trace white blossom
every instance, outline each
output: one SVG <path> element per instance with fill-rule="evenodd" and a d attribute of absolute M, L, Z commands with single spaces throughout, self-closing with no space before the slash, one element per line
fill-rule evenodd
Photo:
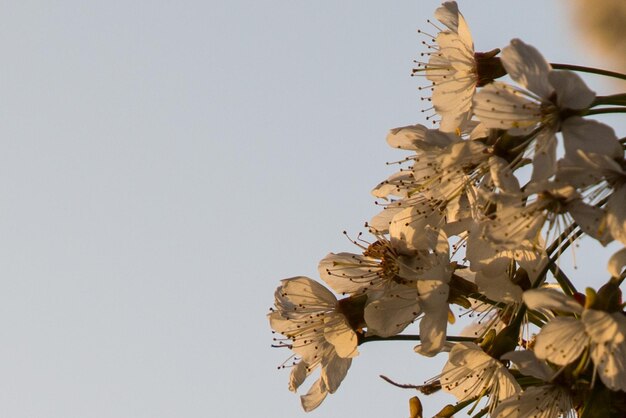
<path fill-rule="evenodd" d="M 518 383 L 503 364 L 486 353 L 476 344 L 466 342 L 455 344 L 449 354 L 449 358 L 440 377 L 442 388 L 453 395 L 461 402 L 476 397 L 489 396 L 489 410 L 493 411 L 497 403 L 512 396 L 521 390 Z"/>
<path fill-rule="evenodd" d="M 318 366 L 321 370 L 320 377 L 301 398 L 303 408 L 307 411 L 315 409 L 324 400 L 328 393 L 334 393 L 344 378 L 354 356 L 358 355 L 357 346 L 357 336 L 346 318 L 340 310 L 336 297 L 322 285 L 306 277 L 301 276 L 283 280 L 275 293 L 275 308 L 268 316 L 272 329 L 285 336 L 288 342 L 283 342 L 279 345 L 290 348 L 300 359 L 293 366 L 290 378 L 289 389 L 295 391 Z"/>
<path fill-rule="evenodd" d="M 557 316 L 544 325 L 536 338 L 534 352 L 539 359 L 547 360 L 556 365 L 563 366 L 569 365 L 579 358 L 583 351 L 588 349 L 598 374 L 605 385 L 612 390 L 626 390 L 626 316 L 621 312 L 608 313 L 600 310 L 584 308 L 575 300 L 555 290 L 543 288 L 526 291 L 523 296 L 524 301 L 529 309 L 547 311 L 557 311 L 576 314 L 578 316 Z"/>
<path fill-rule="evenodd" d="M 589 89 L 578 75 L 572 72 L 553 70 L 550 65 L 535 48 L 516 38 L 502 51 L 502 63 L 512 79 L 522 86 L 522 90 L 503 83 L 493 82 L 474 95 L 474 111 L 479 120 L 489 128 L 506 129 L 513 135 L 527 135 L 531 133 L 535 138 L 532 179 L 537 180 L 547 179 L 554 174 L 556 167 L 556 153 L 557 145 L 555 133 L 567 122 L 567 110 L 579 110 L 588 108 L 595 98 L 595 93 Z"/>
<path fill-rule="evenodd" d="M 365 247 L 362 255 L 349 253 L 329 254 L 319 264 L 319 276 L 336 292 L 346 294 L 367 294 L 367 300 L 364 314 L 368 333 L 385 337 L 397 334 L 416 319 L 421 312 L 416 284 L 420 271 L 429 264 L 427 251 L 403 253 L 400 249 L 396 248 L 380 234 L 377 241 Z M 356 241 L 356 245 L 362 245 Z"/>
<path fill-rule="evenodd" d="M 459 11 L 455 1 L 446 2 L 436 10 L 435 16 L 447 29 L 438 33 L 434 39 L 435 43 L 432 47 L 435 51 L 428 54 L 429 60 L 425 67 L 426 76 L 432 83 L 432 102 L 436 112 L 441 116 L 440 129 L 446 132 L 453 132 L 463 126 L 471 117 L 472 98 L 478 83 L 477 64 L 475 58 L 473 41 L 467 24 L 463 16 Z"/>

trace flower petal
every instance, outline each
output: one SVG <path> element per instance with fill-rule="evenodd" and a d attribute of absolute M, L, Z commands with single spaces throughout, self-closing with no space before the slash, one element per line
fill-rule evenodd
<path fill-rule="evenodd" d="M 368 328 L 368 332 L 382 337 L 388 337 L 399 333 L 415 320 L 421 311 L 418 301 L 416 288 L 398 285 L 392 291 L 387 293 L 380 298 L 368 303 L 365 308 L 364 317 Z"/>
<path fill-rule="evenodd" d="M 554 371 L 549 367 L 547 363 L 538 359 L 533 351 L 529 350 L 523 350 L 519 351 L 513 351 L 505 354 L 500 358 L 503 360 L 508 360 L 513 361 L 522 375 L 535 377 L 543 381 L 550 381 L 554 374 Z"/>
<path fill-rule="evenodd" d="M 423 125 L 419 124 L 417 125 L 413 125 L 392 129 L 387 136 L 386 140 L 390 147 L 408 150 L 417 150 L 422 149 L 424 145 L 428 145 L 424 141 L 425 132 L 429 129 Z"/>
<path fill-rule="evenodd" d="M 295 365 L 292 369 L 290 374 L 289 389 L 290 391 L 295 392 L 300 386 L 311 372 L 309 368 L 307 362 L 301 361 Z"/>
<path fill-rule="evenodd" d="M 320 378 L 312 385 L 306 395 L 301 395 L 301 403 L 303 408 L 306 412 L 310 412 L 319 406 L 324 400 L 328 393 L 324 380 Z"/>
<path fill-rule="evenodd" d="M 579 151 L 603 155 L 613 159 L 622 158 L 624 154 L 622 146 L 619 142 L 614 130 L 609 126 L 594 120 L 586 119 L 579 117 L 570 117 L 562 123 L 562 130 L 564 141 L 565 154 L 567 159 L 575 161 L 580 160 Z"/>
<path fill-rule="evenodd" d="M 588 108 L 596 97 L 595 92 L 588 88 L 580 76 L 570 71 L 558 71 L 552 70 L 548 75 L 548 79 L 550 83 L 554 88 L 556 92 L 557 101 L 560 108 L 566 108 L 579 110 Z"/>
<path fill-rule="evenodd" d="M 449 290 L 449 286 L 441 280 L 419 280 L 417 283 L 419 294 L 419 301 L 425 316 L 420 320 L 420 337 L 422 342 L 420 350 L 420 354 L 427 356 L 432 356 L 440 352 L 445 343 L 447 329 L 448 313 L 449 308 L 447 301 Z"/>
<path fill-rule="evenodd" d="M 434 14 L 435 18 L 443 24 L 452 31 L 456 32 L 459 24 L 459 17 L 460 13 L 456 1 L 448 1 L 443 3 L 440 7 L 435 10 Z"/>
<path fill-rule="evenodd" d="M 536 343 L 534 349 L 536 356 L 540 359 L 547 360 L 555 364 L 563 366 L 571 363 L 578 358 L 588 344 L 589 338 L 585 331 L 585 327 L 582 322 L 574 318 L 568 317 L 557 317 L 543 326 L 536 338 Z"/>
<path fill-rule="evenodd" d="M 357 348 L 357 336 L 353 329 L 349 325 L 346 321 L 343 315 L 339 314 L 337 318 L 325 318 L 324 336 L 327 341 L 333 345 L 337 353 L 337 355 L 343 358 L 349 358 L 357 356 L 359 354 Z"/>
<path fill-rule="evenodd" d="M 573 298 L 553 289 L 542 288 L 540 289 L 533 289 L 525 291 L 523 295 L 523 300 L 529 309 L 534 310 L 550 310 L 575 313 L 582 313 L 583 307 Z"/>
<path fill-rule="evenodd" d="M 380 268 L 377 260 L 360 255 L 349 253 L 340 253 L 338 254 L 330 253 L 319 262 L 318 269 L 319 275 L 324 282 L 336 292 L 342 294 L 352 294 L 364 292 L 371 286 L 373 280 L 377 278 L 375 271 Z"/>
<path fill-rule="evenodd" d="M 623 248 L 612 255 L 609 261 L 608 266 L 608 270 L 612 277 L 620 277 L 624 268 L 626 265 L 626 248 Z"/>
<path fill-rule="evenodd" d="M 550 127 L 546 127 L 538 134 L 535 143 L 535 149 L 533 159 L 533 170 L 531 180 L 536 182 L 550 178 L 556 172 L 556 156 L 557 142 L 554 130 Z"/>
<path fill-rule="evenodd" d="M 626 319 L 622 315 L 623 320 L 619 321 L 620 315 L 616 316 L 606 312 L 592 309 L 586 309 L 583 313 L 581 319 L 592 342 L 598 344 L 602 344 L 609 341 L 611 344 L 620 343 L 625 340 L 625 336 L 623 332 L 623 326 L 626 326 Z"/>
<path fill-rule="evenodd" d="M 548 81 L 548 75 L 551 69 L 550 65 L 536 48 L 525 43 L 519 39 L 513 39 L 509 46 L 505 47 L 502 52 L 502 62 L 510 77 L 519 84 L 536 94 L 543 99 L 548 99 L 554 90 Z"/>
<path fill-rule="evenodd" d="M 350 358 L 342 358 L 338 356 L 333 356 L 327 364 L 322 368 L 321 377 L 324 381 L 327 387 L 328 392 L 332 394 L 336 391 L 347 374 L 348 370 L 351 365 L 352 359 Z"/>
<path fill-rule="evenodd" d="M 606 205 L 607 217 L 607 225 L 611 233 L 615 239 L 620 241 L 622 244 L 626 244 L 626 185 L 622 185 L 616 189 L 610 197 Z"/>
<path fill-rule="evenodd" d="M 592 340 L 592 345 L 591 356 L 600 377 L 604 384 L 612 390 L 619 390 L 626 391 L 626 317 L 620 312 L 610 314 L 605 312 L 592 310 L 587 310 L 583 313 L 582 320 Z"/>
<path fill-rule="evenodd" d="M 281 308 L 287 313 L 293 312 L 293 314 L 305 314 L 309 309 L 320 310 L 320 304 L 324 309 L 333 310 L 337 300 L 333 293 L 316 281 L 304 276 L 299 276 L 293 278 L 281 280 L 281 286 L 275 291 L 276 306 Z"/>

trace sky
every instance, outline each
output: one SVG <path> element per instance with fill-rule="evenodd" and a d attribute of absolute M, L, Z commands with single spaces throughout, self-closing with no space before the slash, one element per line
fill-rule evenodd
<path fill-rule="evenodd" d="M 297 396 L 287 390 L 288 370 L 276 370 L 290 353 L 271 347 L 272 337 L 266 317 L 280 279 L 300 275 L 316 278 L 317 262 L 329 252 L 356 250 L 340 232 L 356 235 L 377 210 L 368 191 L 394 171 L 384 163 L 403 157 L 386 146 L 385 137 L 389 128 L 425 122 L 417 79 L 408 75 L 422 49 L 417 29 L 433 30 L 426 22 L 440 3 L 432 0 L 362 1 L 269 1 L 19 0 L 0 4 L 0 48 L 3 56 L 0 83 L 0 416 L 16 418 L 304 417 Z M 469 24 L 478 51 L 504 46 L 515 36 L 537 47 L 550 61 L 603 66 L 602 57 L 588 53 L 570 21 L 566 1 L 460 0 L 459 5 Z M 374 343 L 365 344 L 340 388 L 310 417 L 406 417 L 412 391 L 395 388 L 377 377 L 382 373 L 402 383 L 421 383 L 438 373 L 445 358 L 427 359 L 413 353 L 413 343 Z M 579 252 L 579 275 L 586 278 L 603 271 L 610 252 L 594 248 Z M 449 398 L 439 395 L 425 401 L 426 413 L 434 414 Z M 610 91 L 610 84 L 593 84 L 598 91 Z M 585 267 L 583 260 L 601 260 L 598 265 Z"/>

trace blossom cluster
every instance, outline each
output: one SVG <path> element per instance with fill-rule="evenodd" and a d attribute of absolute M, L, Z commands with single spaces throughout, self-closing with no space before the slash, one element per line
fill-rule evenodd
<path fill-rule="evenodd" d="M 386 139 L 389 145 L 406 153 L 397 171 L 371 191 L 383 209 L 366 224 L 370 238 L 357 237 L 358 252 L 330 253 L 319 262 L 319 276 L 326 285 L 303 276 L 283 280 L 275 293 L 275 305 L 268 316 L 271 327 L 277 333 L 276 344 L 293 350 L 289 388 L 295 392 L 317 368 L 320 375 L 301 398 L 304 409 L 309 412 L 338 389 L 362 343 L 374 340 L 392 340 L 413 325 L 419 328 L 417 354 L 430 357 L 445 351 L 449 357 L 441 373 L 421 388 L 425 394 L 441 389 L 457 397 L 458 403 L 444 407 L 436 416 L 451 416 L 467 407 L 474 416 L 521 417 L 619 416 L 626 408 L 626 318 L 619 288 L 625 276 L 626 248 L 615 252 L 598 274 L 606 277 L 604 286 L 579 292 L 558 261 L 563 251 L 583 235 L 605 245 L 614 241 L 626 246 L 626 161 L 623 142 L 610 126 L 589 117 L 604 113 L 624 111 L 625 95 L 597 96 L 577 73 L 562 65 L 551 65 L 536 48 L 516 38 L 500 50 L 476 53 L 468 25 L 454 2 L 447 2 L 435 11 L 437 35 L 430 36 L 414 74 L 426 77 L 436 121 L 431 127 L 419 124 L 392 129 Z M 476 312 L 482 318 L 480 324 L 471 326 L 457 335 L 450 335 L 448 327 L 458 309 Z"/>

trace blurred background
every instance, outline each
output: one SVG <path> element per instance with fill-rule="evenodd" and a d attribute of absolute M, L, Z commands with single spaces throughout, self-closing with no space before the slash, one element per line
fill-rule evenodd
<path fill-rule="evenodd" d="M 317 278 L 317 261 L 331 251 L 355 251 L 340 231 L 356 234 L 377 210 L 368 191 L 395 170 L 384 163 L 404 157 L 386 146 L 385 137 L 389 128 L 425 122 L 417 88 L 423 80 L 408 76 L 422 49 L 417 29 L 435 31 L 426 23 L 440 2 L 432 0 L 362 1 L 268 1 L 20 0 L 0 4 L 0 340 L 0 415 L 13 418 L 144 417 L 256 417 L 291 418 L 303 416 L 298 396 L 287 391 L 288 371 L 276 369 L 290 354 L 270 347 L 272 338 L 266 317 L 279 279 L 299 275 Z M 594 17 L 565 1 L 459 0 L 479 52 L 505 46 L 515 36 L 537 47 L 549 60 L 624 70 L 624 43 L 617 47 L 607 29 L 624 29 L 623 18 Z M 439 373 L 446 356 L 431 360 L 415 355 L 412 343 L 365 344 L 341 387 L 310 417 L 406 417 L 412 391 L 395 388 L 377 377 L 382 373 L 402 383 L 421 383 Z M 589 246 L 578 251 L 577 279 L 604 282 L 606 262 L 612 251 Z M 427 417 L 436 413 L 450 399 L 439 395 L 423 399 Z M 620 92 L 616 85 L 588 77 L 591 86 L 600 94 Z M 623 137 L 626 126 L 618 118 L 606 118 Z"/>

